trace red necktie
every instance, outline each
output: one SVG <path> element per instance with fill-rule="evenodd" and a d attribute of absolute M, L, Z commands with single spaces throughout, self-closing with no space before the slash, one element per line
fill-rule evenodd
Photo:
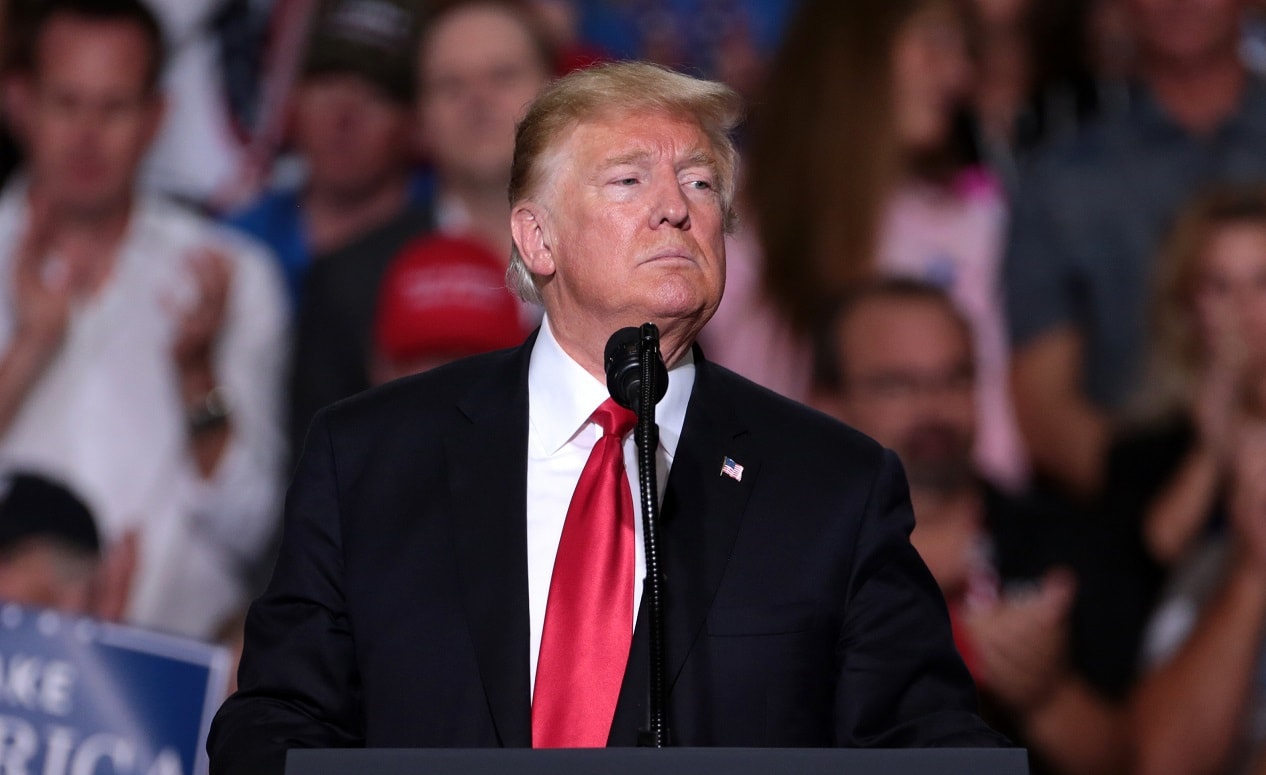
<path fill-rule="evenodd" d="M 533 747 L 605 747 L 628 658 L 632 634 L 633 582 L 635 556 L 633 502 L 624 464 L 623 439 L 637 422 L 634 413 L 608 399 L 590 416 L 604 431 L 585 464 L 568 510 L 552 574 L 539 655 L 532 712 Z"/>

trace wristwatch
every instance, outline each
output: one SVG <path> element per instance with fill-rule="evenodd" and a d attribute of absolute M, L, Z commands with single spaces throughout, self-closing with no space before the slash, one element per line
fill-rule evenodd
<path fill-rule="evenodd" d="M 232 407 L 227 389 L 221 385 L 217 385 L 208 391 L 201 401 L 186 409 L 186 421 L 189 432 L 193 435 L 197 436 L 220 428 L 227 424 L 232 411 Z"/>

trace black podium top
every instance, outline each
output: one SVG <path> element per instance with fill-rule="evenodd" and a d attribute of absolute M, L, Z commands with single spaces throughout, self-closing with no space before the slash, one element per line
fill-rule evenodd
<path fill-rule="evenodd" d="M 290 750 L 285 775 L 411 775 L 418 772 L 430 775 L 591 775 L 743 775 L 747 773 L 793 773 L 797 775 L 932 775 L 981 773 L 991 775 L 1028 775 L 1027 754 L 1024 749 L 967 749 L 961 748 L 905 749 L 611 748 L 578 750 L 489 749 L 346 749 Z"/>

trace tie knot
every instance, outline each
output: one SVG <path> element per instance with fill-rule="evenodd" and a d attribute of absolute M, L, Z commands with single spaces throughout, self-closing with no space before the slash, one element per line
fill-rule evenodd
<path fill-rule="evenodd" d="M 621 439 L 630 432 L 636 423 L 637 417 L 635 413 L 617 404 L 614 399 L 608 397 L 594 412 L 591 416 L 591 420 L 599 425 L 604 430 L 604 436 L 615 436 Z"/>

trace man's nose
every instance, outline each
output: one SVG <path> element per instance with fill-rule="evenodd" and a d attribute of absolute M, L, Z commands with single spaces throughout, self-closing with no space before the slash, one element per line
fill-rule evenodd
<path fill-rule="evenodd" d="M 690 222 L 689 203 L 684 192 L 674 176 L 670 182 L 662 183 L 657 187 L 655 200 L 656 206 L 652 215 L 651 228 L 659 228 L 662 224 L 682 229 L 688 228 Z"/>

